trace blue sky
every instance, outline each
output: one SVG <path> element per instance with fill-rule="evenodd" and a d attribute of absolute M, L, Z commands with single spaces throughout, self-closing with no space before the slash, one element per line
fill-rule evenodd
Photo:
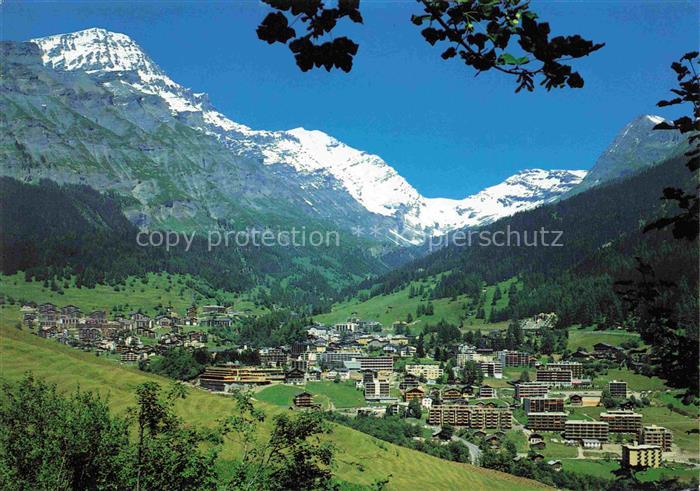
<path fill-rule="evenodd" d="M 337 33 L 345 33 L 361 44 L 352 73 L 299 72 L 287 47 L 259 42 L 254 30 L 268 8 L 257 1 L 203 2 L 176 2 L 160 1 L 42 2 L 6 0 L 1 7 L 0 38 L 19 40 L 99 26 L 130 35 L 176 81 L 195 90 L 208 92 L 215 106 L 232 119 L 258 129 L 288 129 L 300 126 L 324 131 L 353 146 L 382 156 L 425 195 L 459 198 L 493 184 L 524 168 L 589 168 L 622 126 L 639 114 L 654 113 L 673 117 L 678 111 L 658 111 L 654 102 L 665 97 L 675 81 L 668 65 L 685 52 L 698 47 L 698 3 L 689 1 L 533 1 L 533 8 L 550 23 L 554 34 L 578 34 L 608 45 L 575 65 L 586 81 L 584 89 L 514 94 L 514 81 L 494 72 L 478 76 L 456 60 L 442 61 L 440 48 L 428 46 L 408 18 L 419 10 L 416 1 L 361 1 L 364 25 L 339 24 Z"/>

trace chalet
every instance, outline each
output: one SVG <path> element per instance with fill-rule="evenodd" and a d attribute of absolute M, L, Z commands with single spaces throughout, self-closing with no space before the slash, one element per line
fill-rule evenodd
<path fill-rule="evenodd" d="M 582 360 L 589 360 L 593 358 L 593 354 L 587 352 L 584 350 L 580 349 L 575 352 L 571 354 L 571 358 L 575 360 L 581 361 Z"/>
<path fill-rule="evenodd" d="M 202 343 L 207 343 L 208 339 L 208 335 L 206 332 L 198 331 L 192 331 L 188 333 L 187 332 L 187 336 L 190 341 L 196 341 Z"/>
<path fill-rule="evenodd" d="M 399 383 L 399 389 L 404 391 L 411 388 L 419 386 L 419 381 L 417 376 L 410 374 L 406 374 L 403 381 Z"/>
<path fill-rule="evenodd" d="M 319 368 L 313 367 L 308 370 L 307 376 L 307 380 L 310 381 L 320 381 L 321 379 L 321 371 Z"/>
<path fill-rule="evenodd" d="M 541 441 L 536 443 L 530 444 L 530 449 L 534 451 L 541 451 L 546 449 L 546 443 L 543 441 Z"/>
<path fill-rule="evenodd" d="M 54 325 L 51 326 L 49 325 L 45 326 L 41 326 L 37 334 L 41 337 L 46 339 L 50 338 L 53 338 L 57 336 L 59 331 L 58 332 L 58 328 Z"/>
<path fill-rule="evenodd" d="M 425 396 L 425 390 L 418 386 L 417 387 L 413 387 L 404 391 L 403 395 L 406 402 L 410 402 L 411 400 L 415 400 L 422 401 Z"/>
<path fill-rule="evenodd" d="M 479 387 L 479 398 L 492 398 L 496 397 L 496 392 L 494 388 L 489 385 L 483 385 Z"/>
<path fill-rule="evenodd" d="M 307 392 L 303 392 L 294 396 L 294 407 L 298 409 L 318 409 L 322 405 L 314 403 L 314 395 Z"/>
<path fill-rule="evenodd" d="M 562 469 L 562 464 L 560 460 L 548 460 L 547 465 L 557 472 L 560 472 Z"/>
<path fill-rule="evenodd" d="M 454 401 L 462 398 L 462 392 L 459 388 L 451 387 L 443 390 L 440 398 L 444 401 Z"/>
<path fill-rule="evenodd" d="M 616 360 L 624 358 L 624 350 L 620 347 L 600 342 L 593 345 L 594 350 L 593 354 L 595 358 Z"/>
<path fill-rule="evenodd" d="M 39 314 L 56 313 L 60 312 L 59 311 L 56 305 L 52 303 L 49 302 L 38 305 L 36 309 Z"/>
<path fill-rule="evenodd" d="M 156 331 L 152 329 L 148 328 L 137 328 L 136 330 L 136 334 L 140 336 L 149 338 L 154 339 L 157 337 Z"/>
<path fill-rule="evenodd" d="M 298 385 L 303 385 L 306 381 L 306 374 L 303 370 L 295 369 L 291 369 L 285 373 L 285 383 L 289 384 Z"/>
<path fill-rule="evenodd" d="M 499 448 L 500 447 L 502 442 L 502 438 L 497 435 L 493 434 L 495 435 L 490 435 L 484 438 L 484 441 L 493 449 Z"/>
<path fill-rule="evenodd" d="M 105 311 L 103 310 L 94 310 L 88 315 L 87 322 L 92 323 L 102 323 L 106 321 L 107 319 L 107 315 Z"/>
<path fill-rule="evenodd" d="M 168 315 L 160 315 L 155 318 L 155 322 L 158 327 L 165 328 L 170 328 L 176 325 L 175 320 L 174 318 Z"/>
<path fill-rule="evenodd" d="M 200 322 L 201 325 L 209 327 L 217 327 L 228 328 L 232 326 L 233 322 L 231 318 L 226 316 L 220 315 L 209 317 L 202 320 Z"/>
<path fill-rule="evenodd" d="M 66 305 L 60 309 L 60 320 L 61 324 L 65 326 L 70 327 L 76 326 L 79 322 L 82 316 L 81 310 L 77 306 L 71 305 Z"/>
<path fill-rule="evenodd" d="M 415 356 L 417 350 L 414 346 L 406 345 L 402 345 L 398 350 L 398 355 L 403 358 L 406 358 Z"/>
<path fill-rule="evenodd" d="M 223 306 L 217 305 L 206 305 L 202 307 L 202 309 L 203 314 L 208 315 L 224 314 L 226 310 L 227 309 Z"/>
<path fill-rule="evenodd" d="M 576 407 L 581 407 L 583 404 L 583 399 L 582 395 L 574 394 L 569 397 L 569 405 Z"/>
<path fill-rule="evenodd" d="M 131 313 L 129 317 L 132 324 L 132 328 L 136 330 L 151 329 L 153 325 L 153 321 L 150 317 L 139 312 L 134 312 L 136 313 Z"/>
<path fill-rule="evenodd" d="M 534 445 L 534 444 L 543 442 L 544 438 L 538 433 L 530 433 L 530 435 L 527 440 L 527 441 L 530 445 Z"/>
<path fill-rule="evenodd" d="M 88 343 L 97 341 L 102 338 L 102 334 L 101 330 L 95 327 L 86 325 L 87 326 L 80 326 L 78 329 L 78 336 L 80 341 Z"/>
<path fill-rule="evenodd" d="M 534 462 L 539 462 L 543 461 L 545 457 L 541 454 L 536 452 L 531 452 L 533 453 L 528 454 L 528 459 Z"/>

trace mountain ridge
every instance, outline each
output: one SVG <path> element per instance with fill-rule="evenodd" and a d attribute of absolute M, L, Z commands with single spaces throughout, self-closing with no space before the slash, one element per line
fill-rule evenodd
<path fill-rule="evenodd" d="M 424 197 L 380 157 L 351 147 L 320 131 L 297 128 L 286 131 L 254 130 L 247 126 L 233 121 L 214 109 L 206 94 L 195 92 L 176 83 L 128 36 L 98 28 L 30 40 L 41 48 L 43 64 L 59 71 L 83 71 L 109 91 L 118 92 L 121 84 L 163 100 L 176 119 L 191 127 L 214 137 L 236 154 L 285 171 L 291 169 L 302 176 L 299 192 L 306 195 L 303 200 L 311 209 L 317 204 L 311 195 L 318 189 L 343 189 L 361 206 L 376 217 L 372 221 L 383 223 L 396 242 L 419 243 L 428 235 L 440 235 L 456 228 L 479 226 L 512 213 L 537 206 L 555 198 L 554 194 L 568 191 L 582 179 L 586 171 L 539 171 L 538 180 L 542 181 L 542 173 L 548 173 L 547 188 L 540 188 L 534 183 L 527 183 L 521 172 L 512 177 L 520 176 L 520 182 L 509 188 L 509 179 L 461 200 Z M 521 197 L 515 189 L 527 193 Z M 553 176 L 561 177 L 560 181 L 554 182 Z M 496 194 L 501 189 L 506 195 Z"/>

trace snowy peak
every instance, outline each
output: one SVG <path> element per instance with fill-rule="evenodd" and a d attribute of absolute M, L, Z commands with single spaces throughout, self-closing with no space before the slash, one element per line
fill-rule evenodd
<path fill-rule="evenodd" d="M 30 40 L 40 46 L 43 52 L 43 60 L 45 64 L 54 68 L 64 70 L 80 70 L 88 73 L 101 72 L 136 71 L 148 76 L 163 76 L 164 74 L 133 40 L 124 34 L 111 32 L 98 27 L 72 33 L 56 35 Z"/>
<path fill-rule="evenodd" d="M 302 183 L 297 191 L 301 199 L 313 209 L 316 196 L 345 192 L 372 216 L 393 224 L 389 234 L 414 243 L 427 235 L 439 235 L 461 227 L 482 225 L 499 218 L 548 202 L 577 184 L 585 176 L 585 171 L 548 171 L 537 169 L 523 171 L 496 185 L 463 199 L 425 198 L 387 163 L 381 157 L 351 147 L 321 131 L 296 128 L 286 131 L 255 130 L 233 121 L 214 109 L 204 93 L 197 93 L 176 83 L 128 36 L 98 28 L 31 40 L 40 47 L 44 64 L 58 70 L 77 70 L 87 73 L 107 90 L 116 91 L 121 83 L 134 90 L 161 98 L 176 118 L 192 127 L 216 138 L 234 153 L 257 161 L 266 166 L 278 166 L 296 173 Z"/>

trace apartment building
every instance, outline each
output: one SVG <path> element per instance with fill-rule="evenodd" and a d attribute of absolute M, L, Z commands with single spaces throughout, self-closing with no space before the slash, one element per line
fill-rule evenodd
<path fill-rule="evenodd" d="M 284 380 L 284 370 L 273 368 L 245 367 L 238 367 L 216 366 L 205 368 L 205 372 L 199 377 L 200 386 L 205 389 L 222 392 L 228 391 L 231 386 L 247 384 L 258 385 L 268 384 L 272 382 L 280 382 Z"/>
<path fill-rule="evenodd" d="M 551 362 L 546 364 L 545 366 L 547 370 L 559 370 L 564 371 L 568 370 L 572 372 L 572 378 L 579 380 L 583 378 L 583 365 L 579 362 L 575 362 L 561 361 L 559 362 Z"/>
<path fill-rule="evenodd" d="M 428 419 L 428 424 L 439 426 L 448 425 L 478 429 L 512 429 L 512 412 L 510 408 L 503 408 L 475 405 L 463 405 L 455 404 L 453 405 L 435 405 L 430 408 Z"/>
<path fill-rule="evenodd" d="M 549 390 L 549 386 L 547 384 L 535 382 L 522 382 L 515 385 L 515 399 L 521 399 L 531 397 L 543 397 L 547 395 Z"/>
<path fill-rule="evenodd" d="M 330 351 L 318 353 L 317 358 L 318 363 L 324 365 L 334 368 L 339 368 L 343 367 L 345 361 L 351 361 L 361 356 L 362 352 L 359 349 L 357 350 Z"/>
<path fill-rule="evenodd" d="M 531 354 L 519 351 L 502 350 L 497 353 L 497 357 L 499 361 L 503 367 L 508 367 L 529 366 L 531 362 Z"/>
<path fill-rule="evenodd" d="M 672 432 L 666 428 L 654 425 L 644 426 L 638 431 L 638 438 L 639 444 L 659 446 L 663 451 L 667 452 L 672 450 L 673 436 Z"/>
<path fill-rule="evenodd" d="M 526 414 L 535 413 L 558 412 L 564 412 L 564 398 L 534 397 L 531 398 L 525 398 L 523 401 L 523 407 Z"/>
<path fill-rule="evenodd" d="M 610 393 L 612 397 L 617 398 L 627 398 L 627 382 L 614 380 L 608 383 L 608 388 Z"/>
<path fill-rule="evenodd" d="M 623 467 L 630 468 L 657 468 L 661 466 L 662 460 L 662 450 L 660 446 L 654 445 L 638 445 L 622 445 L 622 456 L 621 463 Z"/>
<path fill-rule="evenodd" d="M 565 422 L 564 430 L 565 434 L 565 439 L 570 440 L 592 440 L 607 441 L 609 436 L 609 426 L 607 422 L 599 421 L 577 420 L 569 420 Z"/>
<path fill-rule="evenodd" d="M 479 362 L 478 367 L 482 372 L 484 377 L 501 379 L 503 376 L 503 366 L 500 362 L 490 361 L 488 362 Z"/>
<path fill-rule="evenodd" d="M 356 359 L 360 364 L 360 369 L 363 370 L 382 371 L 386 371 L 390 372 L 393 371 L 393 357 L 387 356 L 385 357 L 357 357 Z"/>
<path fill-rule="evenodd" d="M 424 364 L 410 364 L 405 367 L 406 373 L 413 375 L 420 378 L 421 376 L 427 380 L 436 380 L 442 376 L 444 372 L 442 368 L 438 365 Z"/>
<path fill-rule="evenodd" d="M 536 369 L 536 382 L 546 384 L 552 386 L 572 386 L 573 374 L 571 370 L 565 370 L 542 368 Z"/>
<path fill-rule="evenodd" d="M 527 428 L 538 431 L 561 431 L 565 429 L 565 424 L 567 420 L 567 413 L 563 412 L 532 412 L 528 414 L 528 419 Z"/>
<path fill-rule="evenodd" d="M 379 376 L 377 372 L 368 371 L 363 371 L 363 382 L 365 399 L 369 401 L 377 401 L 389 399 L 391 398 L 390 391 L 390 382 L 384 377 Z"/>
<path fill-rule="evenodd" d="M 624 433 L 638 433 L 638 432 L 642 425 L 642 414 L 636 413 L 630 410 L 611 410 L 600 414 L 600 420 L 609 423 L 609 432 Z"/>

